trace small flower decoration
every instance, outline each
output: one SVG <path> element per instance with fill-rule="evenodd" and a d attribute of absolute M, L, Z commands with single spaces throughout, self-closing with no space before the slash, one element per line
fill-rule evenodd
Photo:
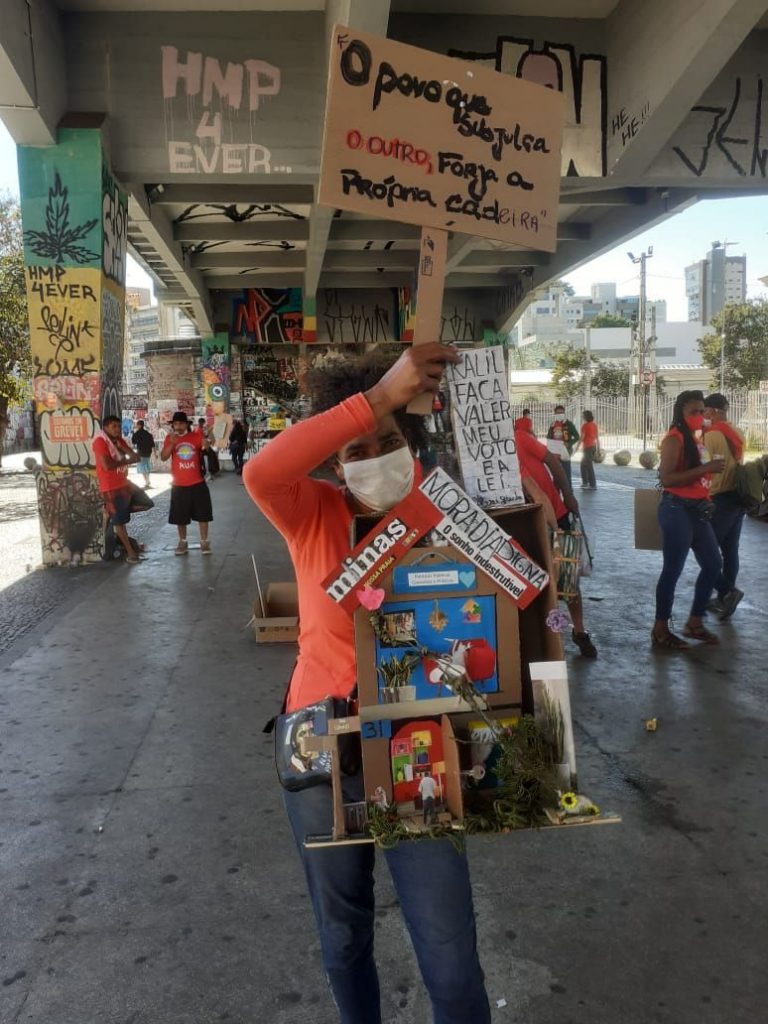
<path fill-rule="evenodd" d="M 356 591 L 356 595 L 360 604 L 369 611 L 374 611 L 380 608 L 385 599 L 386 593 L 383 588 L 372 588 L 368 585 Z"/>
<path fill-rule="evenodd" d="M 546 617 L 546 625 L 553 633 L 562 633 L 571 623 L 569 615 L 558 607 L 550 611 Z"/>
<path fill-rule="evenodd" d="M 575 808 L 580 800 L 576 793 L 569 791 L 560 795 L 560 805 L 562 809 L 567 811 Z"/>

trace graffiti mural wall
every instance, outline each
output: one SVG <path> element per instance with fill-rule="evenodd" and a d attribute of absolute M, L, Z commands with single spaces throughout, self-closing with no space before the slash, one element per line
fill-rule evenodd
<path fill-rule="evenodd" d="M 44 564 L 97 559 L 102 539 L 102 504 L 99 498 L 91 445 L 104 415 L 120 415 L 127 238 L 127 203 L 104 160 L 100 132 L 93 130 L 62 130 L 55 147 L 19 147 L 19 164 L 31 349 L 35 374 L 33 390 L 43 464 L 38 480 Z"/>

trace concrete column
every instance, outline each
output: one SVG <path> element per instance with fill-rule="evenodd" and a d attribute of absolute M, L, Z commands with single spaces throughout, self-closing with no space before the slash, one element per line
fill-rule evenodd
<path fill-rule="evenodd" d="M 31 346 L 35 377 L 33 385 L 43 463 L 38 482 L 43 564 L 47 565 L 99 561 L 103 548 L 103 519 L 91 444 L 104 415 L 119 415 L 124 335 L 127 228 L 127 200 L 113 178 L 105 156 L 100 129 L 59 129 L 56 145 L 43 147 L 19 146 L 18 154 Z"/>

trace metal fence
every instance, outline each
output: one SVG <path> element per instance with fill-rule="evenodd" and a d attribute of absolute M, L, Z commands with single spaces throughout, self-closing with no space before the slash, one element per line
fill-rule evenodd
<path fill-rule="evenodd" d="M 642 400 L 632 401 L 623 397 L 593 398 L 588 407 L 582 398 L 565 402 L 566 416 L 577 426 L 581 425 L 583 411 L 587 408 L 591 410 L 598 425 L 603 446 L 612 452 L 623 448 L 633 451 L 642 451 L 644 445 L 649 448 L 656 447 L 669 428 L 674 404 L 674 396 L 661 395 L 644 406 Z M 768 451 L 768 393 L 752 391 L 726 394 L 730 404 L 729 419 L 746 434 L 749 447 L 761 451 Z M 518 402 L 512 405 L 513 418 L 522 415 L 523 408 L 529 409 L 537 436 L 544 436 L 552 422 L 555 402 Z"/>

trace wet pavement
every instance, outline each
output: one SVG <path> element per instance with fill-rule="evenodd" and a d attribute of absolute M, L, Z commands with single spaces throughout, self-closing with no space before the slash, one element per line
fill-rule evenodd
<path fill-rule="evenodd" d="M 276 711 L 294 654 L 291 646 L 256 647 L 247 626 L 254 589 L 250 555 L 255 552 L 265 581 L 290 578 L 284 544 L 249 503 L 237 478 L 229 475 L 214 484 L 213 557 L 173 557 L 174 531 L 158 520 L 149 528 L 150 553 L 144 564 L 34 573 L 15 584 L 17 602 L 32 583 L 64 594 L 0 659 L 0 885 L 0 1021 L 29 1024 L 330 1024 L 337 1020 L 322 976 L 307 894 L 286 826 L 263 722 Z M 764 570 L 768 523 L 745 523 L 741 585 L 747 595 L 731 623 L 715 626 L 724 644 L 680 654 L 653 655 L 649 643 L 659 554 L 632 550 L 633 486 L 653 486 L 654 474 L 603 466 L 597 491 L 579 494 L 598 564 L 585 589 L 587 620 L 601 654 L 596 662 L 583 661 L 567 643 L 581 787 L 602 807 L 622 813 L 623 825 L 470 840 L 481 952 L 496 1024 L 719 1024 L 765 1020 L 768 877 L 766 774 L 768 581 Z M 386 1024 L 426 1024 L 430 1013 L 385 868 L 378 875 L 377 946 Z M 687 567 L 675 611 L 683 618 L 695 573 Z M 643 728 L 650 716 L 659 719 L 655 734 Z"/>

